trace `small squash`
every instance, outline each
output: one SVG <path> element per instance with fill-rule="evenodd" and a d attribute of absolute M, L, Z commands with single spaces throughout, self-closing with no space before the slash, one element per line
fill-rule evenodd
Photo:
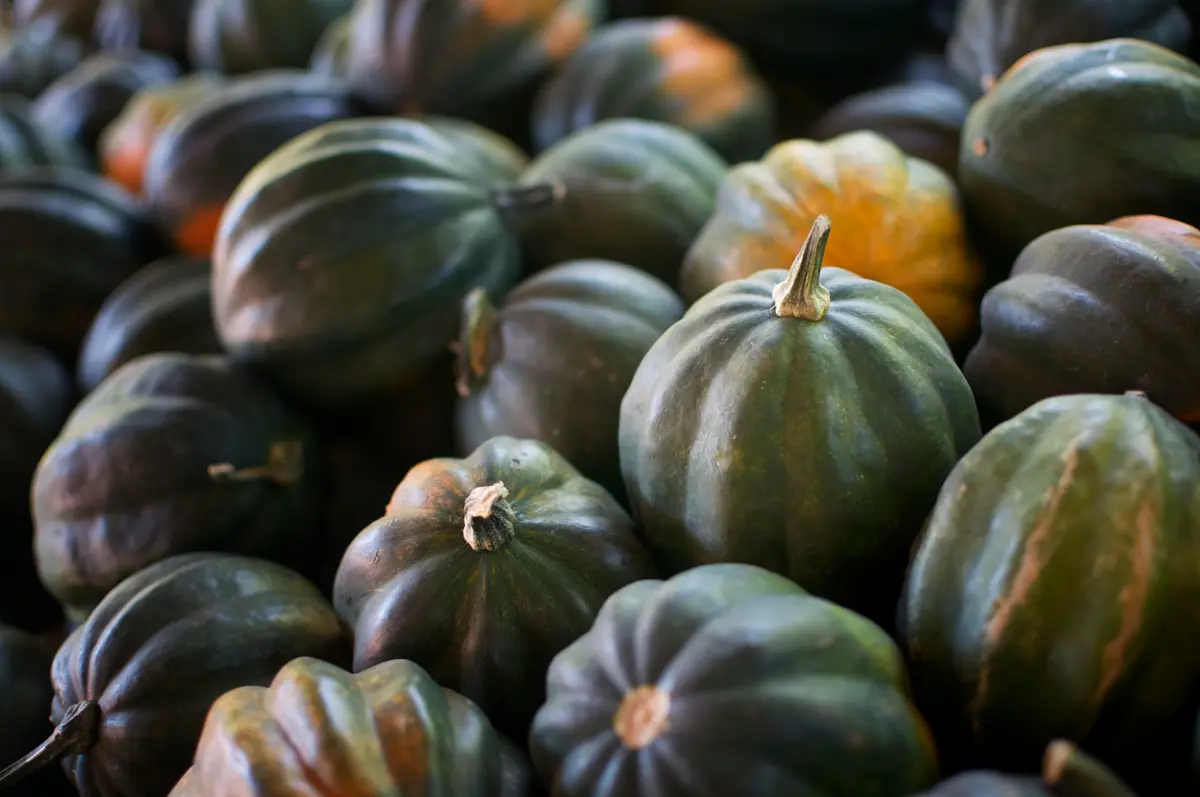
<path fill-rule="evenodd" d="M 44 584 L 63 604 L 71 618 L 80 619 L 121 579 L 169 555 L 196 550 L 221 550 L 301 564 L 314 535 L 321 498 L 317 486 L 319 476 L 311 430 L 252 375 L 218 357 L 165 353 L 144 356 L 121 367 L 81 402 L 39 464 L 32 489 L 38 569 Z"/>
<path fill-rule="evenodd" d="M 55 166 L 63 168 L 85 168 L 88 161 L 87 155 L 75 141 L 63 138 L 34 119 L 33 111 L 30 102 L 21 96 L 0 94 L 0 173 L 8 173 L 36 166 Z"/>
<path fill-rule="evenodd" d="M 604 26 L 568 59 L 542 90 L 534 108 L 533 127 L 535 148 L 542 151 L 570 134 L 603 120 L 624 117 L 661 121 L 691 131 L 731 163 L 759 158 L 773 142 L 774 112 L 773 97 L 739 48 L 691 21 L 678 18 L 630 19 Z"/>
<path fill-rule="evenodd" d="M 892 618 L 909 551 L 947 473 L 981 435 L 971 392 L 940 333 L 910 298 L 893 288 L 822 264 L 830 229 L 828 217 L 819 216 L 789 272 L 771 268 L 720 286 L 698 302 L 656 342 L 641 363 L 621 406 L 619 437 L 621 464 L 633 510 L 658 561 L 671 573 L 710 562 L 746 562 L 788 575 L 804 588 L 880 620 Z"/>
<path fill-rule="evenodd" d="M 296 573 L 265 561 L 229 555 L 191 554 L 166 559 L 130 576 L 114 588 L 56 652 L 51 672 L 54 694 L 50 720 L 59 725 L 48 742 L 0 774 L 0 789 L 37 769 L 59 760 L 81 797 L 138 797 L 167 794 L 188 768 L 210 706 L 220 695 L 240 686 L 267 685 L 284 664 L 302 655 L 341 663 L 345 658 L 345 639 L 336 614 L 315 588 Z"/>
<path fill-rule="evenodd" d="M 86 52 L 84 45 L 76 39 L 40 25 L 6 32 L 0 35 L 0 92 L 17 94 L 32 100 L 54 81 L 74 68 L 84 59 Z"/>
<path fill-rule="evenodd" d="M 12 0 L 12 27 L 16 30 L 27 30 L 36 28 L 79 40 L 86 41 L 90 39 L 97 10 L 100 0 Z"/>
<path fill-rule="evenodd" d="M 539 442 L 497 436 L 464 460 L 433 459 L 414 466 L 395 490 L 384 516 L 362 532 L 346 550 L 334 584 L 334 605 L 354 633 L 356 671 L 393 659 L 410 659 L 424 667 L 437 682 L 475 701 L 501 731 L 521 737 L 544 695 L 544 673 L 552 658 L 588 628 L 603 602 L 619 587 L 655 575 L 653 561 L 636 536 L 632 520 L 607 491 L 584 477 L 553 450 Z"/>
<path fill-rule="evenodd" d="M 574 261 L 535 274 L 512 290 L 498 309 L 481 288 L 470 292 L 463 308 L 463 326 L 457 344 L 457 430 L 461 450 L 472 451 L 497 434 L 541 440 L 587 475 L 621 499 L 624 493 L 617 443 L 620 403 L 642 358 L 662 333 L 683 315 L 683 303 L 668 286 L 642 271 L 607 261 Z"/>
<path fill-rule="evenodd" d="M 751 565 L 724 564 L 699 567 L 665 581 L 647 580 L 624 587 L 606 601 L 591 629 L 555 658 L 547 676 L 548 699 L 536 716 L 529 741 L 535 767 L 555 797 L 620 797 L 636 794 L 658 797 L 828 795 L 904 797 L 934 784 L 937 774 L 936 753 L 922 718 L 907 695 L 907 677 L 899 650 L 882 629 L 850 611 L 810 595 L 790 581 Z"/>
<path fill-rule="evenodd" d="M 1200 651 L 1192 642 L 1200 632 L 1200 547 L 1196 542 L 1200 438 L 1141 395 L 1081 395 L 1048 398 L 991 431 L 955 468 L 946 481 L 913 558 L 899 614 L 917 697 L 946 749 L 973 764 L 1023 770 L 1033 765 L 1050 739 L 1064 737 L 1080 743 L 1138 785 L 1148 778 L 1179 782 L 1188 757 L 1185 733 L 1200 694 Z"/>
<path fill-rule="evenodd" d="M 144 355 L 165 352 L 192 354 L 218 354 L 222 351 L 212 318 L 211 305 L 211 266 L 208 261 L 178 256 L 173 256 L 145 266 L 120 285 L 102 305 L 83 343 L 77 365 L 78 384 L 83 391 L 89 392 L 125 363 Z"/>
<path fill-rule="evenodd" d="M 788 262 L 804 241 L 804 235 L 818 214 L 828 214 L 843 221 L 842 232 L 826 255 L 830 263 L 897 288 L 912 298 L 952 345 L 963 343 L 974 329 L 983 266 L 970 245 L 957 188 L 945 172 L 922 160 L 907 156 L 897 145 L 873 132 L 856 132 L 822 142 L 795 140 L 779 143 L 761 161 L 734 167 L 722 183 L 714 214 L 687 253 L 679 280 L 682 296 L 693 303 L 722 283 L 748 277 L 761 269 Z"/>
<path fill-rule="evenodd" d="M 92 35 L 93 39 L 102 49 L 110 51 L 131 51 L 138 50 L 163 54 L 181 65 L 187 62 L 187 37 L 192 7 L 196 0 L 91 0 L 98 3 Z"/>
<path fill-rule="evenodd" d="M 1040 778 L 1024 775 L 1007 775 L 992 771 L 976 771 L 961 773 L 914 797 L 1136 797 L 1126 784 L 1104 764 L 1088 755 L 1070 741 L 1057 738 L 1048 745 L 1044 754 Z"/>
<path fill-rule="evenodd" d="M 210 708 L 191 768 L 171 792 L 169 797 L 207 797 L 252 794 L 268 797 L 305 797 L 316 794 L 422 797 L 527 797 L 536 791 L 530 766 L 516 746 L 495 732 L 482 712 L 466 698 L 437 684 L 424 669 L 410 661 L 386 661 L 354 675 L 316 658 L 299 658 L 285 665 L 268 688 L 246 685 L 222 696 Z"/>
<path fill-rule="evenodd" d="M 353 0 L 194 0 L 189 29 L 189 55 L 194 68 L 234 74 L 284 67 L 305 68 L 308 64 L 313 50 L 326 27 L 353 6 Z"/>

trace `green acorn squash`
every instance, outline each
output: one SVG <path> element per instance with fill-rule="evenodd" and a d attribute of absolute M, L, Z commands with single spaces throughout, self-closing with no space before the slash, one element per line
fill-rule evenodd
<path fill-rule="evenodd" d="M 194 68 L 236 74 L 282 67 L 305 68 L 321 35 L 329 24 L 351 8 L 354 0 L 196 0 L 192 9 L 188 36 L 190 60 Z"/>
<path fill-rule="evenodd" d="M 77 364 L 77 380 L 82 390 L 88 393 L 122 365 L 143 355 L 165 352 L 192 354 L 218 354 L 222 351 L 212 318 L 211 305 L 211 264 L 207 261 L 178 256 L 173 256 L 145 266 L 120 285 L 102 305 L 83 343 Z"/>
<path fill-rule="evenodd" d="M 342 663 L 345 659 L 345 638 L 336 614 L 312 585 L 288 569 L 257 559 L 219 554 L 192 554 L 172 557 L 137 572 L 117 585 L 59 648 L 51 670 L 54 692 L 50 721 L 59 725 L 54 735 L 31 755 L 0 773 L 0 788 L 58 759 L 82 797 L 140 797 L 166 794 L 189 767 L 210 704 L 227 691 L 244 686 L 267 685 L 283 665 L 301 655 Z"/>
<path fill-rule="evenodd" d="M 456 336 L 463 297 L 476 286 L 500 297 L 519 275 L 519 244 L 505 216 L 521 211 L 522 204 L 546 199 L 544 190 L 510 191 L 520 165 L 511 148 L 498 146 L 488 134 L 465 133 L 463 125 L 386 118 L 352 120 L 326 125 L 288 143 L 263 160 L 238 187 L 225 212 L 214 249 L 213 301 L 218 333 L 233 357 L 265 369 L 301 403 L 334 412 L 388 397 L 419 383 L 446 354 L 447 344 Z"/>
<path fill-rule="evenodd" d="M 496 435 L 536 439 L 549 445 L 582 472 L 620 498 L 624 497 L 617 438 L 621 401 L 642 358 L 662 333 L 683 315 L 683 302 L 666 284 L 641 271 L 608 261 L 577 261 L 556 266 L 527 279 L 511 291 L 498 309 L 480 288 L 468 295 L 463 309 L 463 327 L 457 343 L 457 429 L 460 448 L 469 453 Z"/>
<path fill-rule="evenodd" d="M 985 243 L 1012 256 L 1041 234 L 1074 224 L 1096 224 L 1130 214 L 1154 214 L 1200 225 L 1200 156 L 1191 145 L 1197 130 L 1193 109 L 1200 106 L 1200 65 L 1157 45 L 1127 39 L 1045 48 L 1027 56 L 1002 76 L 993 89 L 974 105 L 964 125 L 958 175 L 964 195 Z"/>
<path fill-rule="evenodd" d="M 194 550 L 216 550 L 260 556 L 290 564 L 302 564 L 314 535 L 321 498 L 317 487 L 320 474 L 311 431 L 254 376 L 219 357 L 168 353 L 143 356 L 121 367 L 80 403 L 38 465 L 32 490 L 38 569 L 44 584 L 64 605 L 70 618 L 82 618 L 119 580 L 167 556 Z"/>
<path fill-rule="evenodd" d="M 1200 438 L 1141 395 L 1073 395 L 1046 399 L 990 432 L 957 466 L 946 481 L 912 561 L 899 615 L 917 697 L 948 755 L 971 763 L 1023 770 L 1033 765 L 1049 740 L 1062 737 L 1081 743 L 1137 786 L 1179 782 L 1188 756 L 1186 731 L 1200 698 L 1200 650 L 1192 643 L 1200 629 L 1200 546 L 1195 535 L 1200 514 Z"/>
<path fill-rule="evenodd" d="M 977 771 L 961 773 L 914 797 L 1136 797 L 1127 785 L 1104 764 L 1089 756 L 1068 740 L 1052 741 L 1046 748 L 1040 777 L 1007 775 L 992 771 Z"/>
<path fill-rule="evenodd" d="M 965 360 L 964 371 L 988 426 L 1004 421 L 1046 397 L 1079 393 L 1120 393 L 1138 389 L 1184 422 L 1200 424 L 1200 354 L 1192 344 L 1200 334 L 1200 229 L 1158 217 L 1132 217 L 1101 225 L 1078 225 L 1050 232 L 1029 243 L 1017 260 L 1008 279 L 989 290 L 982 304 L 982 335 Z"/>
<path fill-rule="evenodd" d="M 790 272 L 772 269 L 719 286 L 698 302 L 656 342 L 641 363 L 621 406 L 619 437 L 621 464 L 630 501 L 652 551 L 669 573 L 709 562 L 746 562 L 788 575 L 809 591 L 880 620 L 892 618 L 909 551 L 947 473 L 981 435 L 971 391 L 936 328 L 906 294 L 839 268 L 822 268 L 830 221 L 819 215 Z"/>
<path fill-rule="evenodd" d="M 699 567 L 665 581 L 647 580 L 624 587 L 606 601 L 592 628 L 552 661 L 547 678 L 548 699 L 535 718 L 529 741 L 534 764 L 555 797 L 666 797 L 834 795 L 861 797 L 904 797 L 933 784 L 937 773 L 936 753 L 922 718 L 907 696 L 907 678 L 900 652 L 882 629 L 850 611 L 810 595 L 786 579 L 750 565 L 724 564 Z"/>
<path fill-rule="evenodd" d="M 86 41 L 90 39 L 97 10 L 100 0 L 12 0 L 12 27 L 17 30 L 37 28 L 79 40 Z"/>
<path fill-rule="evenodd" d="M 541 151 L 572 133 L 606 119 L 626 117 L 661 121 L 691 131 L 731 163 L 759 158 L 774 142 L 774 107 L 772 95 L 745 56 L 735 46 L 693 22 L 679 18 L 633 19 L 606 25 L 574 53 L 543 88 L 535 105 L 533 120 L 534 144 Z"/>
<path fill-rule="evenodd" d="M 6 173 L 34 166 L 56 166 L 66 168 L 85 168 L 88 161 L 87 155 L 73 140 L 64 139 L 34 119 L 31 104 L 24 97 L 0 94 L 0 173 Z"/>
<path fill-rule="evenodd" d="M 519 226 L 526 270 L 533 272 L 574 259 L 606 259 L 640 268 L 673 285 L 685 254 L 714 209 L 718 188 L 727 168 L 721 157 L 695 135 L 683 129 L 658 122 L 632 119 L 603 121 L 570 135 L 536 158 L 520 179 L 523 186 L 552 186 L 556 200 L 522 216 Z"/>
<path fill-rule="evenodd" d="M 34 27 L 0 33 L 0 92 L 17 94 L 32 100 L 54 81 L 74 68 L 84 59 L 86 52 L 82 43 L 76 39 L 39 25 Z"/>
<path fill-rule="evenodd" d="M 193 0 L 98 0 L 92 37 L 102 49 L 110 51 L 128 51 L 139 50 L 164 54 L 182 65 L 187 63 L 187 37 Z"/>
<path fill-rule="evenodd" d="M 465 459 L 433 459 L 414 466 L 395 490 L 384 516 L 361 532 L 346 551 L 334 584 L 334 604 L 354 633 L 356 671 L 394 658 L 410 659 L 424 667 L 439 684 L 458 691 L 478 704 L 501 731 L 520 737 L 544 696 L 544 673 L 552 658 L 588 628 L 603 602 L 620 587 L 655 574 L 652 559 L 635 535 L 633 521 L 607 491 L 584 477 L 549 447 L 536 441 L 496 437 Z"/>
<path fill-rule="evenodd" d="M 496 733 L 478 707 L 459 694 L 439 686 L 420 666 L 408 661 L 386 661 L 354 675 L 319 659 L 299 658 L 285 665 L 268 688 L 248 685 L 219 697 L 208 714 L 192 766 L 169 797 L 211 797 L 215 795 L 254 794 L 263 797 L 304 797 L 315 794 L 421 797 L 526 797 L 536 791 L 531 768 L 517 747 Z"/>

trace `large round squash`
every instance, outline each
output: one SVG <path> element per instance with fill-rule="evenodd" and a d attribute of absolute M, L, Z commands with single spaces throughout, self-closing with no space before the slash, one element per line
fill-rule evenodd
<path fill-rule="evenodd" d="M 620 403 L 642 358 L 662 333 L 682 316 L 683 304 L 668 286 L 639 270 L 606 261 L 577 261 L 550 268 L 517 285 L 498 309 L 479 288 L 467 297 L 457 349 L 457 430 L 461 449 L 471 451 L 496 435 L 536 439 L 549 445 L 589 478 L 594 479 L 619 498 L 624 496 L 617 441 Z"/>
<path fill-rule="evenodd" d="M 629 498 L 651 549 L 670 573 L 709 562 L 746 562 L 786 574 L 810 591 L 877 618 L 892 617 L 909 551 L 947 473 L 980 436 L 977 412 L 967 384 L 937 329 L 912 301 L 897 290 L 838 268 L 821 269 L 830 220 L 820 215 L 789 272 L 772 268 L 718 287 L 695 305 L 655 343 L 640 365 L 620 409 L 620 457 Z"/>
<path fill-rule="evenodd" d="M 715 212 L 687 253 L 679 281 L 684 299 L 694 302 L 722 283 L 750 276 L 763 268 L 777 268 L 789 262 L 818 214 L 828 214 L 839 222 L 839 232 L 826 256 L 830 264 L 902 290 L 930 317 L 952 346 L 963 342 L 973 330 L 983 267 L 969 243 L 958 191 L 948 174 L 926 162 L 906 155 L 896 144 L 874 133 L 858 131 L 823 142 L 796 139 L 778 144 L 760 161 L 734 167 L 722 183 Z"/>
<path fill-rule="evenodd" d="M 79 64 L 87 54 L 84 44 L 76 39 L 53 31 L 45 26 L 40 25 L 33 27 L 0 32 L 0 92 L 15 94 L 32 99 L 53 82 Z"/>
<path fill-rule="evenodd" d="M 1021 770 L 1033 765 L 1048 741 L 1060 737 L 1077 741 L 1139 784 L 1180 782 L 1189 757 L 1187 732 L 1200 696 L 1200 650 L 1192 643 L 1200 630 L 1200 549 L 1197 540 L 1200 438 L 1142 396 L 1078 395 L 1047 398 L 989 433 L 956 467 L 945 483 L 913 559 L 900 609 L 901 632 L 908 650 L 917 697 L 948 753 L 959 751 L 969 762 Z"/>
<path fill-rule="evenodd" d="M 266 369 L 301 403 L 333 411 L 384 398 L 417 382 L 444 354 L 457 333 L 462 300 L 476 286 L 499 298 L 517 279 L 520 266 L 518 241 L 505 216 L 520 212 L 522 203 L 546 200 L 544 191 L 509 192 L 521 165 L 512 152 L 466 127 L 393 118 L 352 120 L 326 125 L 288 143 L 260 163 L 239 186 L 224 214 L 214 252 L 213 304 L 220 339 L 235 358 Z"/>
<path fill-rule="evenodd" d="M 774 110 L 772 95 L 745 56 L 735 46 L 693 22 L 679 18 L 632 19 L 604 26 L 572 55 L 542 90 L 535 106 L 533 121 L 534 143 L 538 150 L 545 149 L 572 133 L 606 119 L 625 117 L 647 119 L 673 124 L 694 133 L 732 163 L 759 158 L 773 142 Z"/>
<path fill-rule="evenodd" d="M 97 5 L 92 37 L 102 49 L 112 51 L 130 51 L 139 50 L 164 54 L 179 63 L 187 63 L 187 37 L 191 11 L 195 0 L 90 0 Z"/>
<path fill-rule="evenodd" d="M 431 459 L 412 468 L 395 490 L 384 516 L 362 532 L 347 549 L 334 583 L 334 602 L 340 615 L 354 631 L 356 671 L 391 659 L 408 658 L 428 669 L 435 680 L 477 702 L 499 729 L 521 738 L 544 695 L 546 668 L 553 657 L 587 629 L 604 601 L 621 586 L 656 575 L 652 560 L 635 535 L 633 522 L 611 495 L 542 443 L 497 436 L 463 460 Z"/>
<path fill-rule="evenodd" d="M 75 620 L 83 617 L 119 580 L 169 555 L 197 550 L 219 550 L 254 555 L 290 563 L 302 563 L 314 533 L 321 497 L 316 489 L 318 470 L 311 433 L 256 377 L 218 357 L 154 354 L 129 362 L 109 377 L 76 408 L 59 436 L 40 461 L 32 489 L 38 568 L 43 581 Z"/>
<path fill-rule="evenodd" d="M 936 777 L 936 754 L 922 718 L 907 696 L 907 678 L 900 652 L 881 628 L 845 609 L 812 596 L 784 578 L 752 566 L 724 564 L 697 568 L 667 581 L 648 580 L 627 586 L 608 599 L 591 629 L 552 661 L 547 679 L 548 700 L 538 713 L 529 739 L 535 766 L 556 797 L 671 797 L 821 795 L 904 797 L 932 785 Z"/>
<path fill-rule="evenodd" d="M 408 661 L 387 661 L 354 675 L 319 659 L 299 658 L 284 666 L 268 688 L 247 685 L 225 694 L 212 705 L 190 769 L 171 792 L 169 797 L 210 797 L 251 794 L 267 797 L 306 797 L 317 794 L 411 797 L 526 797 L 536 792 L 530 765 L 512 743 L 497 734 L 481 711 L 466 698 L 437 684 L 422 667 Z"/>
<path fill-rule="evenodd" d="M 226 74 L 236 74 L 282 67 L 306 68 L 315 46 L 326 27 L 353 6 L 353 0 L 196 0 L 191 12 L 188 48 L 193 68 L 214 70 Z"/>
<path fill-rule="evenodd" d="M 29 101 L 17 95 L 0 94 L 0 173 L 8 173 L 35 166 L 55 166 L 63 168 L 84 168 L 88 161 L 87 155 L 74 140 L 64 138 L 35 119 Z"/>
<path fill-rule="evenodd" d="M 964 125 L 958 178 L 968 205 L 988 246 L 1013 256 L 1038 235 L 1073 224 L 1099 224 L 1124 215 L 1154 214 L 1200 225 L 1200 155 L 1189 143 L 1196 134 L 1195 108 L 1200 107 L 1200 65 L 1155 44 L 1127 39 L 1044 48 L 1026 57 L 1002 76 L 993 89 L 974 105 Z"/>

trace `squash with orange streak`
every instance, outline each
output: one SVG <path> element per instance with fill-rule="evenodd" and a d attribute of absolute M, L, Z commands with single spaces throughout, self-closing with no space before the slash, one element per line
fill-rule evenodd
<path fill-rule="evenodd" d="M 681 293 L 692 303 L 717 286 L 790 261 L 819 213 L 842 220 L 841 234 L 832 239 L 825 258 L 830 265 L 852 268 L 857 275 L 888 284 L 908 294 L 936 325 L 952 345 L 962 342 L 973 330 L 982 266 L 968 242 L 959 196 L 950 176 L 930 163 L 905 155 L 894 143 L 872 132 L 855 132 L 823 142 L 792 140 L 777 145 L 759 162 L 740 165 L 727 174 L 717 199 L 716 211 L 688 252 L 680 278 Z"/>
<path fill-rule="evenodd" d="M 305 797 L 312 794 L 423 797 L 523 797 L 535 793 L 531 766 L 513 744 L 497 734 L 481 711 L 468 699 L 435 683 L 425 670 L 410 661 L 391 660 L 354 674 L 318 659 L 298 658 L 283 667 L 269 687 L 244 686 L 222 695 L 211 707 L 195 754 L 195 762 L 171 792 L 170 797 L 205 797 L 252 794 L 262 797 Z"/>

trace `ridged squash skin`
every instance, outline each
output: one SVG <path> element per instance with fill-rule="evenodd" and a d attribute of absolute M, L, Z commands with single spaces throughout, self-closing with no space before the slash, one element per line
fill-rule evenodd
<path fill-rule="evenodd" d="M 188 50 L 193 68 L 213 70 L 225 74 L 240 74 L 258 70 L 289 67 L 302 68 L 307 66 L 314 48 L 325 29 L 332 21 L 350 10 L 354 0 L 195 0 L 191 13 L 188 35 Z"/>
<path fill-rule="evenodd" d="M 1200 625 L 1200 438 L 1141 395 L 1073 395 L 1045 399 L 989 433 L 956 467 L 946 481 L 912 561 L 898 616 L 917 696 L 947 754 L 984 765 L 1022 770 L 1034 763 L 1050 739 L 1072 739 L 1128 777 L 1134 786 L 1180 784 L 1195 707 L 1200 701 L 1200 651 L 1193 643 Z"/>

